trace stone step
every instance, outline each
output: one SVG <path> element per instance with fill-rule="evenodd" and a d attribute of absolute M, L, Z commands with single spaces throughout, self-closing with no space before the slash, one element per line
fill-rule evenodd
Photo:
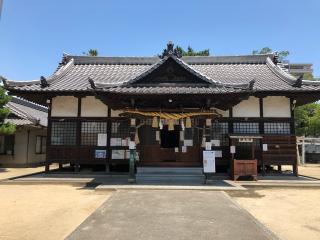
<path fill-rule="evenodd" d="M 203 183 L 205 179 L 206 178 L 202 175 L 136 175 L 136 179 L 138 183 L 187 183 L 192 184 L 190 183 L 196 184 Z"/>
<path fill-rule="evenodd" d="M 154 174 L 159 175 L 203 175 L 203 169 L 200 167 L 155 167 L 138 167 L 137 170 L 137 175 L 142 175 L 140 174 L 146 175 L 150 175 Z"/>

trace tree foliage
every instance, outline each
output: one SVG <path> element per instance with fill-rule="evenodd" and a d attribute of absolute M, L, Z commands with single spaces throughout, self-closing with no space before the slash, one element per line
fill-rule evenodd
<path fill-rule="evenodd" d="M 5 120 L 9 115 L 10 114 L 10 110 L 4 106 L 11 100 L 11 97 L 7 95 L 4 89 L 0 85 L 0 134 L 5 134 L 5 135 L 14 133 L 16 129 L 15 130 L 15 125 L 11 123 L 6 123 Z"/>
<path fill-rule="evenodd" d="M 301 135 L 309 136 L 313 136 L 317 137 L 320 136 L 320 104 L 316 103 L 312 103 L 297 107 L 295 110 L 296 133 L 296 134 Z"/>
<path fill-rule="evenodd" d="M 177 45 L 175 48 L 175 50 L 179 53 L 180 53 L 181 56 L 209 56 L 210 54 L 210 53 L 209 49 L 199 50 L 201 51 L 196 51 L 190 46 L 189 45 L 186 51 L 181 47 Z"/>
<path fill-rule="evenodd" d="M 88 52 L 83 52 L 84 55 L 91 56 L 98 56 L 98 50 L 96 49 L 89 49 Z"/>
<path fill-rule="evenodd" d="M 268 54 L 273 52 L 273 50 L 272 49 L 268 47 L 265 47 L 259 50 L 253 50 L 252 53 L 253 55 L 262 54 Z M 280 51 L 278 52 L 279 60 L 282 61 L 291 53 L 289 51 L 283 50 L 285 51 Z"/>

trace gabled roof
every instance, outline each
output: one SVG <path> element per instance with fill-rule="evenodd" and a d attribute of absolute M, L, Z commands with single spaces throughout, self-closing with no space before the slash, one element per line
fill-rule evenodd
<path fill-rule="evenodd" d="M 32 81 L 28 82 L 10 81 L 4 81 L 5 87 L 13 93 L 22 92 L 90 92 L 95 87 L 101 91 L 124 94 L 128 93 L 133 94 L 179 94 L 228 93 L 249 91 L 250 82 L 255 81 L 255 83 L 252 90 L 257 93 L 262 92 L 289 92 L 320 91 L 320 82 L 314 81 L 301 81 L 295 77 L 285 72 L 278 64 L 276 54 L 268 54 L 264 55 L 226 56 L 189 56 L 179 58 L 173 55 L 162 58 L 158 57 L 101 57 L 79 56 L 64 55 L 62 60 L 57 70 L 44 81 Z M 173 60 L 188 72 L 192 74 L 200 81 L 208 83 L 208 86 L 168 85 L 144 85 L 135 86 L 131 83 L 136 83 L 157 69 L 170 59 Z M 302 83 L 297 84 L 297 80 Z M 91 78 L 91 82 L 87 81 Z"/>
<path fill-rule="evenodd" d="M 45 107 L 20 98 L 14 97 L 12 97 L 11 101 L 6 104 L 6 107 L 10 109 L 11 113 L 9 117 L 6 120 L 6 122 L 10 122 L 15 124 L 18 125 L 39 125 L 45 127 L 47 126 L 47 115 L 48 109 Z"/>

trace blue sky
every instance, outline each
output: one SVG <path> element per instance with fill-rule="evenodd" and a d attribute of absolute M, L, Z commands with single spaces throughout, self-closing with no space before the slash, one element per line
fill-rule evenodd
<path fill-rule="evenodd" d="M 98 49 L 99 55 L 114 56 L 152 56 L 161 52 L 169 40 L 183 47 L 190 45 L 197 50 L 209 48 L 212 55 L 233 55 L 250 54 L 253 49 L 258 49 L 267 46 L 275 50 L 290 50 L 290 62 L 300 62 L 313 63 L 315 76 L 320 76 L 320 20 L 319 16 L 320 8 L 320 0 L 307 0 L 303 1 L 295 0 L 269 0 L 265 1 L 247 0 L 223 0 L 219 1 L 207 0 L 188 1 L 168 0 L 155 1 L 141 0 L 86 0 L 54 0 L 49 1 L 37 0 L 4 0 L 2 15 L 0 21 L 0 74 L 10 79 L 21 80 L 39 79 L 41 75 L 48 76 L 54 71 L 64 52 L 72 54 L 79 54 L 91 48 Z"/>

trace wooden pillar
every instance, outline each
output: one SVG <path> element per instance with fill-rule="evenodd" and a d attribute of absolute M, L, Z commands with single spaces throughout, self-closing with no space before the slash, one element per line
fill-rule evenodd
<path fill-rule="evenodd" d="M 259 101 L 260 115 L 259 126 L 259 130 L 260 134 L 264 134 L 264 119 L 263 104 L 263 98 L 261 97 L 260 96 Z"/>
<path fill-rule="evenodd" d="M 50 170 L 50 154 L 51 136 L 51 131 L 52 125 L 51 116 L 52 102 L 52 98 L 48 98 L 50 99 L 47 99 L 48 113 L 47 133 L 46 144 L 47 154 L 46 152 L 45 170 L 45 171 L 47 174 Z M 49 149 L 49 153 L 48 151 Z"/>
<path fill-rule="evenodd" d="M 110 164 L 111 160 L 112 152 L 110 144 L 111 140 L 111 130 L 112 126 L 111 115 L 111 109 L 108 105 L 108 110 L 107 127 L 107 157 L 105 166 L 105 170 L 106 172 L 110 172 Z"/>
<path fill-rule="evenodd" d="M 77 126 L 76 127 L 76 145 L 79 149 L 81 146 L 81 113 L 82 97 L 77 97 L 78 99 L 77 119 L 76 122 Z M 82 156 L 78 155 L 77 154 L 77 158 L 75 162 L 75 169 L 74 169 L 77 173 L 80 169 L 79 158 Z"/>
<path fill-rule="evenodd" d="M 291 114 L 290 123 L 290 130 L 291 134 L 295 135 L 293 134 L 295 134 L 295 121 L 294 116 L 295 118 L 294 114 L 295 116 L 294 111 L 294 99 L 292 98 L 290 98 L 290 110 Z"/>
<path fill-rule="evenodd" d="M 130 149 L 129 169 L 129 173 L 128 182 L 130 183 L 134 183 L 136 182 L 135 173 L 135 163 L 136 149 Z M 130 119 L 130 141 L 133 142 L 135 141 L 136 127 L 136 119 Z M 129 145 L 130 147 L 130 144 Z"/>
<path fill-rule="evenodd" d="M 263 97 L 260 97 L 259 100 L 260 115 L 259 126 L 259 130 L 260 134 L 264 134 L 264 110 L 263 101 Z M 260 141 L 260 145 L 261 155 L 260 153 L 261 161 L 261 169 L 263 177 L 265 174 L 265 166 L 263 156 L 263 138 L 258 141 Z"/>
<path fill-rule="evenodd" d="M 232 134 L 233 132 L 233 109 L 232 106 L 229 110 L 229 114 L 228 125 L 228 130 L 229 134 Z"/>

